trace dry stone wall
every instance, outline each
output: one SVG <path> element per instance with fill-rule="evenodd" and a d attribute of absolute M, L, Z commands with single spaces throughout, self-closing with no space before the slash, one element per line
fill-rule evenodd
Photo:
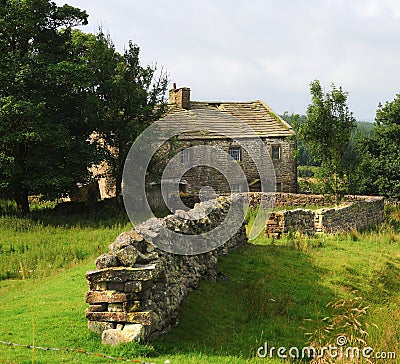
<path fill-rule="evenodd" d="M 181 304 L 191 290 L 197 288 L 202 278 L 215 280 L 219 273 L 217 263 L 220 256 L 247 243 L 246 233 L 244 223 L 239 229 L 226 243 L 204 254 L 190 255 L 181 255 L 169 253 L 157 248 L 151 241 L 172 241 L 170 236 L 161 227 L 167 227 L 167 231 L 179 232 L 190 239 L 190 236 L 210 231 L 221 224 L 227 215 L 233 202 L 243 205 L 243 199 L 248 197 L 248 202 L 252 208 L 260 205 L 261 198 L 274 199 L 272 194 L 251 193 L 245 196 L 237 194 L 234 198 L 221 196 L 213 201 L 206 201 L 195 205 L 194 209 L 187 211 L 180 210 L 162 219 L 153 218 L 137 227 L 139 234 L 134 230 L 122 233 L 109 247 L 109 251 L 96 259 L 96 270 L 87 272 L 86 277 L 89 284 L 89 290 L 86 294 L 86 301 L 89 305 L 86 314 L 89 329 L 102 335 L 102 342 L 114 345 L 124 342 L 135 341 L 149 341 L 168 331 L 176 324 Z M 265 231 L 267 235 L 279 237 L 291 231 L 311 235 L 319 231 L 330 233 L 344 232 L 354 228 L 360 229 L 383 221 L 384 198 L 380 197 L 347 197 L 347 205 L 336 208 L 324 208 L 314 211 L 301 209 L 274 211 L 267 222 Z M 279 193 L 275 195 L 276 205 L 300 206 L 309 204 L 326 203 L 322 196 L 310 195 L 297 195 L 286 193 Z M 243 221 L 243 209 L 237 209 L 238 215 L 234 217 Z"/>
<path fill-rule="evenodd" d="M 312 235 L 317 232 L 323 232 L 329 234 L 342 233 L 350 231 L 352 229 L 363 229 L 377 224 L 383 221 L 384 217 L 384 197 L 357 196 L 357 197 L 348 196 L 345 200 L 344 205 L 332 208 L 322 208 L 318 210 L 300 209 L 276 211 L 272 213 L 266 224 L 265 232 L 267 236 L 273 236 L 279 238 L 285 233 L 292 232 L 298 232 L 308 235 Z M 292 199 L 290 194 L 285 194 L 289 203 L 298 203 L 295 201 L 304 201 L 303 204 L 309 204 L 302 195 L 297 199 Z M 284 204 L 283 193 L 276 205 Z M 310 197 L 314 202 L 319 200 L 314 197 Z M 292 204 L 288 206 L 297 206 L 297 204 Z M 253 207 L 257 204 L 253 202 Z"/>
<path fill-rule="evenodd" d="M 315 232 L 322 232 L 330 234 L 341 233 L 349 231 L 352 229 L 363 229 L 377 224 L 383 221 L 384 217 L 384 197 L 358 197 L 344 206 L 340 206 L 335 208 L 317 210 L 315 213 Z"/>
<path fill-rule="evenodd" d="M 322 195 L 308 194 L 301 194 L 281 192 L 271 193 L 257 192 L 253 192 L 249 194 L 249 205 L 254 208 L 260 205 L 261 198 L 266 199 L 273 199 L 275 207 L 305 207 L 308 205 L 321 206 L 327 206 L 332 205 L 332 201 L 327 197 Z M 345 200 L 350 199 L 348 196 Z"/>
<path fill-rule="evenodd" d="M 102 341 L 112 345 L 132 341 L 148 341 L 169 330 L 177 321 L 180 306 L 190 290 L 197 288 L 202 278 L 215 279 L 219 273 L 217 263 L 219 256 L 231 250 L 243 245 L 247 242 L 244 224 L 231 239 L 221 246 L 207 253 L 195 255 L 179 255 L 167 253 L 158 249 L 152 244 L 143 239 L 142 235 L 150 237 L 163 239 L 167 238 L 160 235 L 160 225 L 166 226 L 189 236 L 210 230 L 224 219 L 232 203 L 229 198 L 219 197 L 216 202 L 207 201 L 197 205 L 189 212 L 179 211 L 163 219 L 150 219 L 138 228 L 143 234 L 139 235 L 136 231 L 123 232 L 109 247 L 109 252 L 100 256 L 96 261 L 96 270 L 87 272 L 86 277 L 89 283 L 89 290 L 86 294 L 86 302 L 90 305 L 86 313 L 89 329 L 102 335 Z M 200 219 L 188 220 L 188 213 L 192 217 L 198 215 Z M 239 198 L 236 202 L 242 203 Z M 243 219 L 243 215 L 237 218 Z"/>

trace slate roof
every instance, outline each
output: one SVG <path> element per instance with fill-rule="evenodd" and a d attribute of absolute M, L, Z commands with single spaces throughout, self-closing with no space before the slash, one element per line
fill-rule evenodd
<path fill-rule="evenodd" d="M 166 128 L 178 125 L 188 127 L 185 136 L 180 136 L 180 139 L 198 139 L 223 138 L 227 136 L 237 138 L 250 137 L 255 132 L 258 137 L 287 137 L 295 133 L 291 126 L 278 116 L 272 110 L 268 105 L 258 99 L 257 101 L 241 102 L 201 102 L 191 101 L 189 110 L 180 108 L 175 104 L 170 104 L 168 112 L 166 116 L 160 120 Z"/>

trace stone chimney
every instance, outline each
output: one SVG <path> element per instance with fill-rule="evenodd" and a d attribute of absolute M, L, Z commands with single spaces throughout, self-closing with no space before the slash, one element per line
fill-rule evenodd
<path fill-rule="evenodd" d="M 169 103 L 172 104 L 176 104 L 179 108 L 188 109 L 190 108 L 190 88 L 186 87 L 182 87 L 178 89 L 176 89 L 176 85 L 174 82 L 173 87 L 174 88 L 169 91 Z"/>

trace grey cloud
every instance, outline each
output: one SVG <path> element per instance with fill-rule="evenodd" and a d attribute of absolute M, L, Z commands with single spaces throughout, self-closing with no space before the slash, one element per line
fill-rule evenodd
<path fill-rule="evenodd" d="M 400 77 L 397 64 L 400 57 L 398 42 L 400 34 L 400 7 L 397 0 L 363 0 L 247 1 L 208 0 L 196 1 L 170 0 L 137 1 L 119 0 L 110 1 L 82 0 L 69 0 L 70 4 L 87 10 L 90 16 L 90 24 L 85 30 L 94 31 L 100 23 L 109 31 L 120 51 L 130 38 L 142 48 L 142 61 L 147 63 L 156 61 L 167 69 L 173 82 L 192 87 L 193 97 L 199 99 L 242 100 L 263 99 L 279 113 L 284 111 L 304 113 L 310 100 L 308 83 L 317 77 L 327 88 L 333 82 L 350 92 L 350 108 L 358 119 L 373 119 L 378 101 L 392 100 L 399 91 Z M 59 5 L 65 1 L 56 1 Z"/>

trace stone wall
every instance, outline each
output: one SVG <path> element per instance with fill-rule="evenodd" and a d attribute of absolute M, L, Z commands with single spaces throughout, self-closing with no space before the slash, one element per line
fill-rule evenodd
<path fill-rule="evenodd" d="M 297 209 L 293 210 L 289 210 L 279 211 L 272 212 L 266 224 L 265 231 L 266 236 L 269 237 L 281 238 L 283 234 L 286 234 L 290 232 L 299 232 L 306 235 L 313 235 L 315 232 L 314 224 L 314 220 L 315 216 L 313 211 L 309 210 L 301 209 Z"/>
<path fill-rule="evenodd" d="M 346 232 L 350 231 L 352 229 L 363 229 L 377 224 L 383 221 L 384 217 L 384 197 L 359 197 L 347 205 L 334 208 L 317 210 L 315 213 L 315 232 L 322 232 L 330 234 Z"/>
<path fill-rule="evenodd" d="M 100 256 L 96 261 L 96 270 L 87 272 L 86 277 L 89 283 L 89 290 L 86 295 L 86 302 L 90 305 L 86 313 L 89 329 L 102 335 L 102 342 L 114 345 L 122 342 L 151 340 L 170 329 L 176 322 L 180 306 L 190 290 L 197 288 L 202 278 L 215 279 L 219 273 L 217 263 L 219 256 L 247 243 L 244 224 L 231 239 L 221 246 L 207 253 L 195 255 L 179 255 L 167 253 L 158 249 L 151 243 L 144 240 L 141 235 L 156 239 L 166 239 L 160 232 L 160 224 L 187 235 L 208 231 L 222 222 L 231 206 L 231 200 L 220 196 L 216 202 L 207 201 L 197 205 L 190 212 L 179 211 L 162 219 L 151 219 L 138 227 L 141 236 L 135 231 L 123 232 L 109 247 L 109 252 Z M 187 220 L 191 217 L 198 215 L 198 220 Z M 236 217 L 243 219 L 243 214 Z M 204 212 L 209 214 L 204 217 Z"/>
<path fill-rule="evenodd" d="M 307 235 L 313 235 L 315 230 L 314 229 L 314 212 L 310 210 L 298 209 L 294 210 L 289 210 L 284 212 L 284 222 L 283 233 L 287 233 L 290 231 L 299 231 Z"/>
<path fill-rule="evenodd" d="M 327 197 L 322 195 L 308 194 L 301 194 L 280 192 L 272 193 L 254 192 L 249 194 L 249 202 L 250 206 L 255 207 L 259 206 L 260 204 L 261 197 L 266 198 L 275 199 L 275 206 L 278 207 L 305 207 L 306 205 L 323 206 L 328 206 L 332 204 L 332 201 Z M 346 197 L 345 200 L 346 201 L 351 197 Z"/>
<path fill-rule="evenodd" d="M 178 210 L 173 214 L 161 219 L 153 218 L 138 226 L 139 235 L 135 230 L 123 233 L 109 246 L 109 252 L 102 255 L 96 260 L 96 270 L 87 272 L 86 277 L 89 283 L 89 290 L 86 295 L 86 301 L 89 305 L 86 315 L 89 329 L 102 335 L 102 341 L 113 345 L 123 342 L 152 340 L 164 332 L 168 332 L 177 321 L 180 306 L 190 290 L 195 289 L 203 278 L 215 280 L 219 273 L 217 263 L 220 256 L 247 243 L 244 223 L 239 229 L 226 243 L 206 253 L 194 255 L 180 255 L 166 252 L 155 247 L 150 241 L 173 244 L 170 231 L 180 232 L 190 242 L 192 236 L 210 231 L 221 224 L 233 203 L 243 204 L 244 196 L 239 194 L 232 198 L 220 196 L 215 200 L 206 201 L 195 205 L 194 209 L 188 211 Z M 360 229 L 381 222 L 383 218 L 384 201 L 383 197 L 348 197 L 346 205 L 338 208 L 324 208 L 315 211 L 298 208 L 293 210 L 274 211 L 267 222 L 265 231 L 267 235 L 279 237 L 291 231 L 311 235 L 320 231 L 328 233 L 346 232 L 353 228 Z M 312 195 L 298 195 L 279 193 L 276 196 L 277 207 L 283 204 L 294 206 L 305 204 L 326 203 L 324 197 Z M 248 196 L 251 207 L 260 206 L 261 197 L 273 198 L 272 194 L 251 193 Z M 236 210 L 235 221 L 243 221 L 243 209 Z M 214 233 L 211 241 L 218 240 Z M 167 227 L 166 233 L 161 227 Z"/>
<path fill-rule="evenodd" d="M 297 163 L 294 157 L 294 154 L 297 148 L 296 143 L 288 139 L 282 138 L 265 138 L 263 140 L 267 147 L 271 155 L 272 146 L 281 146 L 281 158 L 276 160 L 272 159 L 274 167 L 276 176 L 276 191 L 279 192 L 295 193 L 298 192 L 297 177 Z"/>
<path fill-rule="evenodd" d="M 277 211 L 273 212 L 267 222 L 265 231 L 267 236 L 281 237 L 283 233 L 294 232 L 298 232 L 308 235 L 312 235 L 316 232 L 323 232 L 329 234 L 342 233 L 350 231 L 352 229 L 363 229 L 382 222 L 384 218 L 384 197 L 368 197 L 358 196 L 356 197 L 348 196 L 342 206 L 331 208 L 324 208 L 317 210 L 300 209 Z M 293 204 L 296 201 L 304 201 L 300 194 L 298 199 L 292 200 L 291 196 L 286 196 Z M 284 199 L 282 195 L 277 197 L 277 206 L 283 203 Z M 255 206 L 260 196 L 256 196 L 253 206 Z M 315 201 L 318 201 L 313 197 L 309 197 Z"/>

